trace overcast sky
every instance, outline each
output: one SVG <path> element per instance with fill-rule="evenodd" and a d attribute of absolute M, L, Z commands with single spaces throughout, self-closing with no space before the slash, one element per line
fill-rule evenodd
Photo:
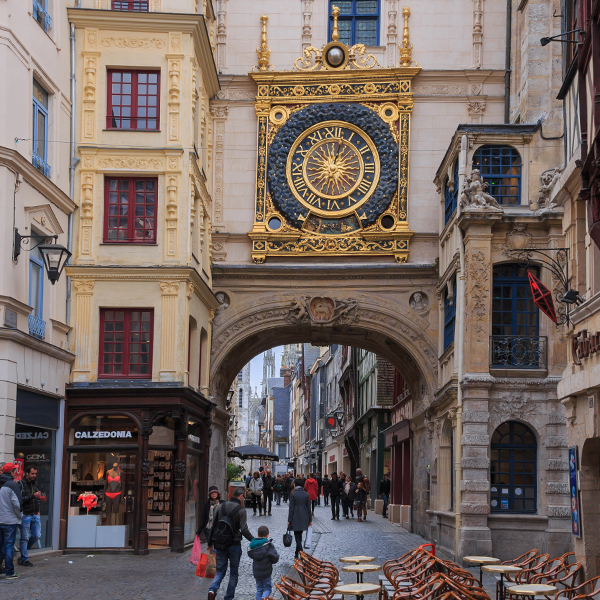
<path fill-rule="evenodd" d="M 260 395 L 263 372 L 263 352 L 251 360 L 251 366 L 250 379 L 253 393 L 256 387 Z M 283 346 L 274 348 L 275 358 L 275 376 L 279 378 L 281 365 L 281 360 L 283 352 Z"/>

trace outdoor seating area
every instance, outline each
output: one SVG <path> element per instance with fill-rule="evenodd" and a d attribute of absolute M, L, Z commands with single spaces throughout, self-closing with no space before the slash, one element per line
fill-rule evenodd
<path fill-rule="evenodd" d="M 493 574 L 496 580 L 495 592 L 496 600 L 600 600 L 600 576 L 580 583 L 581 565 L 574 561 L 574 552 L 569 552 L 559 557 L 553 558 L 534 549 L 514 559 L 502 562 L 492 557 L 464 557 L 465 562 L 480 567 L 479 578 L 470 571 L 451 561 L 435 556 L 435 547 L 430 552 L 421 547 L 410 551 L 399 558 L 390 560 L 381 565 L 374 564 L 375 558 L 364 556 L 341 557 L 340 562 L 347 564 L 341 570 L 356 575 L 356 583 L 340 583 L 340 571 L 333 563 L 319 560 L 303 551 L 293 565 L 298 578 L 283 577 L 276 587 L 285 600 L 331 600 L 352 595 L 361 600 L 368 595 L 378 595 L 378 600 L 491 600 L 482 583 L 482 572 Z M 363 583 L 364 572 L 373 572 L 383 570 L 378 583 Z"/>

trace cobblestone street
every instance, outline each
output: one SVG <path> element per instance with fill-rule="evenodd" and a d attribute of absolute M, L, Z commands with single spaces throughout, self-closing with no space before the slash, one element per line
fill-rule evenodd
<path fill-rule="evenodd" d="M 0 576 L 1 597 L 12 600 L 80 600 L 94 598 L 126 600 L 137 599 L 171 600 L 189 597 L 205 599 L 211 581 L 195 577 L 195 567 L 189 562 L 190 550 L 181 555 L 162 551 L 152 551 L 149 557 L 111 554 L 72 554 L 47 558 L 32 558 L 36 568 L 17 567 L 21 579 L 7 582 Z M 354 520 L 332 521 L 329 507 L 316 507 L 312 551 L 316 557 L 334 562 L 341 570 L 340 557 L 355 554 L 376 556 L 377 565 L 390 558 L 399 556 L 414 547 L 424 543 L 423 539 L 389 523 L 371 511 L 366 522 L 358 523 Z M 280 562 L 274 567 L 273 582 L 277 582 L 293 565 L 294 547 L 283 548 L 282 537 L 286 529 L 287 505 L 282 503 L 281 507 L 273 506 L 272 517 L 254 517 L 250 508 L 248 522 L 250 530 L 255 536 L 259 526 L 264 524 L 268 526 L 280 556 Z M 248 542 L 243 539 L 243 552 L 236 598 L 243 600 L 251 600 L 256 596 L 251 561 L 246 554 Z M 354 581 L 354 575 L 343 573 L 340 580 L 346 584 Z M 377 581 L 379 573 L 365 574 L 365 581 Z M 217 598 L 222 600 L 228 580 L 226 576 Z M 273 595 L 279 597 L 274 588 Z"/>

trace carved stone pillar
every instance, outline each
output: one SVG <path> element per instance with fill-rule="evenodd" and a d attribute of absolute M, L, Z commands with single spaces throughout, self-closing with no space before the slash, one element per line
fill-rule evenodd
<path fill-rule="evenodd" d="M 187 448 L 186 444 L 187 436 L 187 419 L 184 413 L 179 420 L 175 433 L 175 437 L 177 448 L 173 471 L 174 475 L 173 508 L 171 527 L 171 552 L 183 552 L 185 543 L 184 536 L 185 506 L 185 488 L 186 468 Z"/>
<path fill-rule="evenodd" d="M 482 53 L 483 31 L 483 12 L 484 0 L 473 0 L 473 68 L 478 69 L 482 67 L 483 60 Z"/>
<path fill-rule="evenodd" d="M 95 171 L 80 170 L 81 191 L 80 198 L 80 224 L 79 255 L 76 259 L 77 264 L 94 264 L 93 249 L 93 211 L 94 189 Z M 90 164 L 94 165 L 94 156 L 84 156 L 83 168 Z"/>
<path fill-rule="evenodd" d="M 227 0 L 217 0 L 217 36 L 216 40 L 217 48 L 217 57 L 216 62 L 218 71 L 222 73 L 227 72 L 226 59 L 226 43 L 227 39 L 226 28 L 226 4 Z"/>
<path fill-rule="evenodd" d="M 170 144 L 178 144 L 180 141 L 180 116 L 182 68 L 184 55 L 181 53 L 182 47 L 182 33 L 169 33 L 169 52 L 166 56 L 168 63 L 168 140 Z"/>
<path fill-rule="evenodd" d="M 393 68 L 395 67 L 398 60 L 397 53 L 397 20 L 398 0 L 387 0 L 388 14 L 387 39 L 387 57 L 388 67 Z"/>
<path fill-rule="evenodd" d="M 164 281 L 160 283 L 162 295 L 161 334 L 160 359 L 160 381 L 175 381 L 177 370 L 176 360 L 178 355 L 177 350 L 177 310 L 179 290 L 180 283 L 176 281 Z"/>
<path fill-rule="evenodd" d="M 149 438 L 153 430 L 149 411 L 144 411 L 142 418 L 142 427 L 140 431 L 141 439 L 140 451 L 141 467 L 141 494 L 138 500 L 139 529 L 138 554 L 146 556 L 149 552 L 149 539 L 147 526 L 148 516 L 148 499 L 149 479 L 150 461 L 148 455 Z"/>
<path fill-rule="evenodd" d="M 215 226 L 223 225 L 223 214 L 224 160 L 224 152 L 225 124 L 229 109 L 228 105 L 212 105 L 211 109 L 214 125 L 214 178 L 213 203 L 213 221 Z"/>
<path fill-rule="evenodd" d="M 303 50 L 308 47 L 312 45 L 312 8 L 313 0 L 302 0 L 303 8 L 303 15 L 302 38 L 302 44 Z"/>
<path fill-rule="evenodd" d="M 91 374 L 90 358 L 91 344 L 91 328 L 94 281 L 83 280 L 85 281 L 77 281 L 77 280 L 72 282 L 75 289 L 76 311 L 74 328 L 75 332 L 73 352 L 76 357 L 73 372 L 73 381 L 89 381 Z"/>
<path fill-rule="evenodd" d="M 98 29 L 86 29 L 84 35 L 84 51 L 82 54 L 82 62 L 84 71 L 83 76 L 82 121 L 81 126 L 81 142 L 96 142 L 97 125 L 96 102 L 98 59 L 101 53 L 98 50 Z"/>

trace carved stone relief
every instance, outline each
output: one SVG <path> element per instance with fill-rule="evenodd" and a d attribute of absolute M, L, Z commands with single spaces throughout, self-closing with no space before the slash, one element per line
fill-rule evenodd
<path fill-rule="evenodd" d="M 420 314 L 427 314 L 429 311 L 429 297 L 424 293 L 419 291 L 412 294 L 409 300 L 409 305 L 412 310 Z"/>
<path fill-rule="evenodd" d="M 312 45 L 312 8 L 313 0 L 302 0 L 303 7 L 302 20 L 303 18 L 302 27 L 302 46 L 303 50 Z"/>
<path fill-rule="evenodd" d="M 477 342 L 482 342 L 486 333 L 486 327 L 489 317 L 489 290 L 490 268 L 487 253 L 483 250 L 474 250 L 471 255 L 468 268 L 468 309 L 475 334 Z"/>
<path fill-rule="evenodd" d="M 358 311 L 358 303 L 354 298 L 344 299 L 335 299 L 324 297 L 316 297 L 302 296 L 292 302 L 292 306 L 289 310 L 286 320 L 289 323 L 303 323 L 312 322 L 316 324 L 349 324 L 359 320 Z"/>

